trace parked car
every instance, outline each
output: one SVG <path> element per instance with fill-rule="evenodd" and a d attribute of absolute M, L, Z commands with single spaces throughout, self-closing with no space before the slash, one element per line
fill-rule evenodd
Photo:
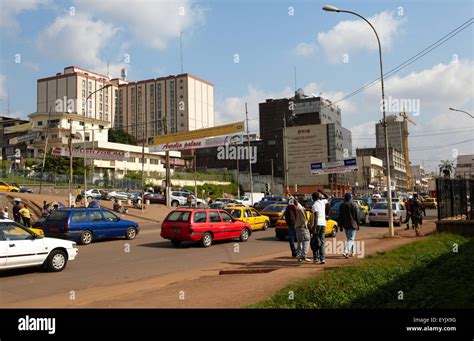
<path fill-rule="evenodd" d="M 270 221 L 270 226 L 275 226 L 277 221 L 282 217 L 287 206 L 286 202 L 285 204 L 276 203 L 265 207 L 265 209 L 260 212 L 263 215 L 269 217 Z"/>
<path fill-rule="evenodd" d="M 107 194 L 107 200 L 112 200 L 112 201 L 116 199 L 121 200 L 126 200 L 130 199 L 131 195 L 130 193 L 126 192 L 116 191 L 112 191 Z"/>
<path fill-rule="evenodd" d="M 189 206 L 188 200 L 188 196 L 192 194 L 188 191 L 172 191 L 171 193 L 170 200 L 171 206 L 175 207 L 182 206 Z M 193 200 L 197 201 L 192 203 L 193 206 L 202 207 L 206 206 L 206 202 L 202 199 L 196 198 Z"/>
<path fill-rule="evenodd" d="M 145 201 L 149 200 L 150 202 L 150 204 L 166 204 L 166 198 L 164 195 L 157 193 L 149 193 L 145 194 Z"/>
<path fill-rule="evenodd" d="M 270 224 L 270 218 L 266 216 L 262 215 L 257 211 L 255 209 L 244 206 L 233 206 L 236 205 L 241 205 L 239 204 L 234 204 L 231 206 L 227 206 L 225 210 L 229 213 L 236 219 L 247 223 L 251 226 L 252 230 L 267 230 Z"/>
<path fill-rule="evenodd" d="M 45 236 L 74 240 L 83 245 L 89 245 L 94 239 L 121 237 L 131 240 L 135 238 L 139 232 L 139 225 L 135 222 L 123 219 L 108 210 L 102 208 L 98 209 L 78 208 L 69 208 L 54 211 L 46 218 L 42 225 Z"/>
<path fill-rule="evenodd" d="M 20 185 L 16 183 L 9 183 L 9 186 L 15 187 L 19 188 L 19 192 L 22 193 L 30 193 L 30 194 L 34 192 L 30 189 Z"/>
<path fill-rule="evenodd" d="M 24 267 L 41 266 L 46 270 L 53 272 L 58 272 L 64 270 L 69 260 L 74 260 L 77 255 L 78 251 L 74 242 L 53 238 L 46 238 L 38 235 L 29 229 L 11 220 L 2 220 L 0 223 L 0 270 Z"/>
<path fill-rule="evenodd" d="M 254 205 L 257 210 L 260 211 L 264 210 L 266 207 L 275 204 L 286 204 L 289 202 L 288 201 L 281 197 L 265 197 L 256 205 Z"/>
<path fill-rule="evenodd" d="M 369 210 L 369 206 L 365 203 L 366 202 L 360 199 L 353 199 L 353 201 L 357 203 L 364 211 L 365 215 L 368 215 Z"/>
<path fill-rule="evenodd" d="M 10 185 L 3 181 L 0 181 L 0 192 L 19 192 L 20 190 L 20 188 L 19 187 Z"/>
<path fill-rule="evenodd" d="M 435 198 L 425 198 L 427 199 L 423 200 L 423 205 L 425 208 L 436 209 L 437 207 L 437 199 Z"/>
<path fill-rule="evenodd" d="M 237 200 L 229 198 L 217 198 L 215 201 L 215 203 L 232 204 L 238 204 L 239 202 Z"/>
<path fill-rule="evenodd" d="M 211 246 L 214 240 L 223 240 L 239 238 L 242 243 L 247 241 L 252 232 L 251 226 L 247 223 L 235 219 L 227 212 L 223 210 L 205 209 L 198 209 L 180 208 L 169 213 L 162 224 L 160 233 L 162 238 L 170 240 L 173 245 L 177 247 L 184 241 L 200 242 L 203 247 L 207 247 Z"/>
<path fill-rule="evenodd" d="M 340 206 L 343 202 L 339 201 L 329 209 L 329 215 L 328 213 L 329 218 L 335 221 L 338 221 L 339 211 Z M 359 222 L 364 225 L 367 221 L 368 213 L 365 212 L 364 208 L 363 208 L 355 201 L 353 201 L 357 207 L 358 213 Z"/>
<path fill-rule="evenodd" d="M 214 209 L 223 209 L 227 206 L 223 203 L 219 202 L 217 203 L 213 203 L 209 205 L 209 208 Z"/>
<path fill-rule="evenodd" d="M 360 200 L 364 202 L 366 207 L 367 205 L 369 209 L 369 210 L 373 207 L 374 203 L 374 201 L 369 197 L 357 197 L 353 199 L 356 200 Z"/>
<path fill-rule="evenodd" d="M 288 236 L 288 226 L 286 223 L 285 219 L 279 219 L 276 223 L 275 231 L 275 235 L 278 240 L 284 241 Z M 326 229 L 325 233 L 327 236 L 336 237 L 338 229 L 338 226 L 336 221 L 329 219 L 327 219 L 326 224 Z M 310 219 L 311 213 L 307 211 L 307 218 Z"/>
<path fill-rule="evenodd" d="M 88 200 L 95 199 L 101 199 L 103 195 L 103 191 L 99 189 L 90 189 L 85 192 L 86 197 Z"/>
<path fill-rule="evenodd" d="M 369 212 L 369 221 L 371 226 L 374 226 L 379 223 L 388 223 L 388 204 L 385 202 L 375 204 L 373 208 Z M 394 225 L 399 226 L 406 220 L 406 211 L 404 206 L 397 202 L 392 204 L 392 209 L 393 219 Z"/>

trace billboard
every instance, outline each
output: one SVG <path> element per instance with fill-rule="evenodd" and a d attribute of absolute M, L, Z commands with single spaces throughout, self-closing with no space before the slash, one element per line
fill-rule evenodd
<path fill-rule="evenodd" d="M 315 162 L 311 163 L 311 174 L 313 175 L 334 174 L 338 174 L 350 172 L 358 170 L 356 158 L 347 159 L 338 161 L 330 162 Z"/>
<path fill-rule="evenodd" d="M 105 150 L 98 150 L 86 149 L 86 158 L 90 159 L 109 160 L 122 161 L 126 161 L 129 157 L 129 152 L 120 152 Z M 55 148 L 51 151 L 53 156 L 62 156 L 69 157 L 70 153 L 69 152 L 69 148 L 65 147 Z M 72 153 L 73 157 L 82 158 L 84 157 L 84 148 L 73 148 Z"/>
<path fill-rule="evenodd" d="M 225 135 L 235 134 L 244 132 L 244 121 L 239 122 L 208 128 L 191 131 L 165 135 L 161 136 L 155 136 L 154 138 L 153 145 L 160 145 L 169 143 L 173 143 L 181 141 L 188 141 L 192 140 L 218 136 Z"/>
<path fill-rule="evenodd" d="M 149 148 L 150 152 L 177 151 L 182 150 L 193 149 L 197 149 L 211 147 L 221 146 L 231 144 L 243 144 L 243 133 L 238 134 L 231 134 L 217 137 L 209 138 L 203 138 L 184 141 L 177 142 L 167 143 L 151 146 Z"/>

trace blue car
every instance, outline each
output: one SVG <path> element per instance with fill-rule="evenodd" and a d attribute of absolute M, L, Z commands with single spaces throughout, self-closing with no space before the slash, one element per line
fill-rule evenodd
<path fill-rule="evenodd" d="M 108 210 L 101 208 L 66 208 L 54 211 L 45 219 L 41 226 L 46 237 L 50 237 L 61 238 L 75 241 L 83 245 L 89 245 L 94 239 L 123 237 L 130 240 L 135 238 L 139 232 L 139 225 L 135 222 L 123 219 Z"/>

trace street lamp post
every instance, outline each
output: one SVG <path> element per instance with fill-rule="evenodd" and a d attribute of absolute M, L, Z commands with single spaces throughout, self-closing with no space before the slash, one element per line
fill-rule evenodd
<path fill-rule="evenodd" d="M 352 14 L 360 18 L 366 22 L 372 29 L 376 36 L 379 50 L 380 77 L 381 81 L 382 108 L 383 112 L 383 120 L 385 152 L 387 171 L 387 190 L 388 212 L 389 236 L 392 237 L 394 236 L 392 201 L 391 184 L 390 156 L 387 130 L 387 126 L 385 106 L 384 80 L 383 75 L 382 52 L 380 40 L 377 32 L 372 24 L 365 18 L 359 14 L 351 11 L 345 10 L 341 10 L 333 6 L 326 5 L 322 8 L 324 11 L 342 13 L 347 13 Z"/>
<path fill-rule="evenodd" d="M 87 198 L 86 194 L 87 188 L 87 169 L 86 171 L 87 164 L 86 143 L 86 119 L 88 115 L 88 101 L 91 96 L 96 93 L 100 91 L 108 88 L 111 87 L 111 84 L 106 84 L 106 85 L 92 92 L 87 96 L 85 104 L 84 118 L 83 133 L 83 137 L 84 141 L 83 145 L 84 151 L 84 200 L 84 206 L 87 207 Z M 93 178 L 93 173 L 92 175 L 92 180 Z M 93 145 L 94 141 L 92 141 Z"/>
<path fill-rule="evenodd" d="M 450 107 L 449 110 L 454 111 L 456 111 L 464 113 L 468 115 L 472 118 L 474 118 L 474 116 L 468 112 L 463 110 L 457 109 Z"/>

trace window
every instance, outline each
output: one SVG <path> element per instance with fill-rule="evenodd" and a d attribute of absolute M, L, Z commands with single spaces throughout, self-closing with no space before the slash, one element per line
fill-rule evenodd
<path fill-rule="evenodd" d="M 103 220 L 102 215 L 100 211 L 92 211 L 94 212 L 90 212 L 89 217 L 89 222 L 101 221 Z"/>
<path fill-rule="evenodd" d="M 166 218 L 165 221 L 170 222 L 188 222 L 190 217 L 190 211 L 173 211 L 175 212 L 171 212 Z"/>
<path fill-rule="evenodd" d="M 210 222 L 221 222 L 220 216 L 219 215 L 217 211 L 210 211 L 209 214 L 209 218 Z"/>
<path fill-rule="evenodd" d="M 93 90 L 92 89 L 92 82 L 90 82 L 88 83 L 89 91 Z"/>
<path fill-rule="evenodd" d="M 38 121 L 37 124 L 37 126 L 42 126 L 43 124 L 43 122 L 42 121 Z"/>
<path fill-rule="evenodd" d="M 257 211 L 253 210 L 251 210 L 253 216 L 255 217 L 259 217 L 260 215 Z"/>
<path fill-rule="evenodd" d="M 242 214 L 242 211 L 237 209 L 232 209 L 234 210 L 230 210 L 230 214 L 234 217 L 237 218 L 241 218 Z"/>
<path fill-rule="evenodd" d="M 206 222 L 207 218 L 206 212 L 195 212 L 194 215 L 194 222 L 197 223 L 204 223 Z"/>
<path fill-rule="evenodd" d="M 106 211 L 104 211 L 103 214 L 104 219 L 107 221 L 111 222 L 115 222 L 119 220 L 119 218 L 117 216 L 110 212 Z"/>
<path fill-rule="evenodd" d="M 78 123 L 81 125 L 79 126 L 84 126 L 85 123 L 83 122 Z"/>
<path fill-rule="evenodd" d="M 233 222 L 233 218 L 227 213 L 225 212 L 221 212 L 221 215 L 224 222 Z"/>
<path fill-rule="evenodd" d="M 33 235 L 24 229 L 14 224 L 1 225 L 0 230 L 3 234 L 5 240 L 25 240 L 32 239 Z"/>
<path fill-rule="evenodd" d="M 73 212 L 72 216 L 71 217 L 71 222 L 80 222 L 78 223 L 86 222 L 87 220 L 87 212 L 85 211 L 81 211 L 83 212 Z"/>

